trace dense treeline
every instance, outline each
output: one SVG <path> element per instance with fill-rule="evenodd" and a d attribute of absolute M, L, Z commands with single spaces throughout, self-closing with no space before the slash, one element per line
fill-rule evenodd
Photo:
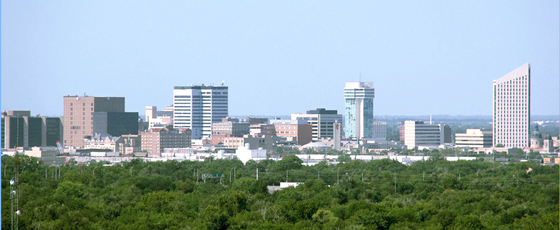
<path fill-rule="evenodd" d="M 144 162 L 136 160 L 113 166 L 105 166 L 101 163 L 46 168 L 38 159 L 22 156 L 18 161 L 20 199 L 19 206 L 22 211 L 19 220 L 19 229 L 557 229 L 559 224 L 559 166 L 542 166 L 533 162 L 503 164 L 479 161 L 448 162 L 437 158 L 407 166 L 386 159 L 367 162 L 351 161 L 334 166 L 321 163 L 314 166 L 302 166 L 302 160 L 292 155 L 277 162 L 269 160 L 244 164 L 237 160 L 208 160 L 204 162 Z M 16 158 L 4 157 L 2 161 L 2 229 L 9 229 L 11 221 L 10 182 L 15 172 Z M 306 182 L 295 188 L 289 188 L 269 194 L 266 185 L 277 185 L 286 179 L 291 182 Z M 222 177 L 201 179 L 203 175 L 222 173 Z"/>

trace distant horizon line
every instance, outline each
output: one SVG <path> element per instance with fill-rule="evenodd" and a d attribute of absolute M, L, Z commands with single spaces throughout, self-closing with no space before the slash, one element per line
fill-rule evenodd
<path fill-rule="evenodd" d="M 374 115 L 374 117 L 381 117 L 385 116 L 392 117 L 428 117 L 432 116 L 432 118 L 445 116 L 446 117 L 487 117 L 491 118 L 493 115 L 464 115 L 458 114 L 454 115 L 450 114 L 435 114 L 429 115 L 431 114 L 415 115 L 394 115 L 382 114 L 380 115 Z M 292 114 L 276 115 L 253 114 L 238 114 L 234 115 L 227 115 L 230 117 L 238 117 L 236 118 L 243 117 L 290 117 Z M 560 119 L 560 114 L 535 114 L 530 117 L 556 117 Z M 48 114 L 42 114 L 38 113 L 34 115 L 32 112 L 31 116 L 42 115 L 40 116 L 55 117 L 60 117 L 63 115 L 57 115 L 53 116 Z M 5 111 L 31 111 L 29 110 L 2 110 Z M 145 113 L 138 112 L 140 117 L 144 117 Z M 124 112 L 130 112 L 129 110 Z M 131 112 L 136 112 L 135 110 Z"/>

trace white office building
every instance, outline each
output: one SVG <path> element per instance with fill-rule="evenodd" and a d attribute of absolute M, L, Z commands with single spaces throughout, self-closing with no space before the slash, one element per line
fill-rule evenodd
<path fill-rule="evenodd" d="M 458 147 L 479 148 L 483 148 L 492 147 L 492 131 L 483 131 L 479 129 L 467 129 L 465 133 L 455 133 L 455 146 Z"/>
<path fill-rule="evenodd" d="M 228 87 L 223 85 L 215 86 L 196 85 L 194 86 L 175 86 L 173 91 L 174 101 L 173 124 L 175 128 L 188 128 L 192 130 L 192 139 L 201 139 L 204 137 L 211 138 L 211 127 L 212 123 L 221 121 L 228 116 Z"/>
<path fill-rule="evenodd" d="M 426 147 L 438 147 L 446 143 L 451 143 L 451 130 L 448 125 L 436 124 L 426 124 L 422 121 L 403 121 L 404 143 L 408 149 L 412 149 L 417 146 Z"/>
<path fill-rule="evenodd" d="M 529 147 L 530 129 L 530 64 L 527 63 L 522 66 L 505 75 L 497 80 L 493 80 L 493 146 L 502 145 L 507 148 L 518 148 Z"/>
<path fill-rule="evenodd" d="M 373 138 L 373 127 L 374 117 L 373 113 L 374 109 L 374 90 L 372 82 L 346 82 L 344 90 L 345 108 L 345 137 L 351 139 Z"/>

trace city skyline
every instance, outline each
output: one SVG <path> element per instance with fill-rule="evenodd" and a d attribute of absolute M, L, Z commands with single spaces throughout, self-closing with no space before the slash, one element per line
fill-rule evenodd
<path fill-rule="evenodd" d="M 272 3 L 252 4 L 247 2 L 214 4 L 173 2 L 166 5 L 150 3 L 108 2 L 55 4 L 51 2 L 33 4 L 3 1 L 1 11 L 1 86 L 2 110 L 30 110 L 34 115 L 63 116 L 62 97 L 68 95 L 89 95 L 127 98 L 126 111 L 143 113 L 145 106 L 152 105 L 162 107 L 173 104 L 173 87 L 177 85 L 220 84 L 223 80 L 229 87 L 229 114 L 282 115 L 301 113 L 314 108 L 324 108 L 344 111 L 344 100 L 341 96 L 345 82 L 373 82 L 376 92 L 375 115 L 418 115 L 439 114 L 462 115 L 492 115 L 492 81 L 528 61 L 532 67 L 531 113 L 535 115 L 557 115 L 559 110 L 558 2 L 499 1 L 479 3 L 463 2 L 383 3 L 357 2 L 353 5 L 338 3 L 321 5 L 311 2 L 288 4 Z"/>

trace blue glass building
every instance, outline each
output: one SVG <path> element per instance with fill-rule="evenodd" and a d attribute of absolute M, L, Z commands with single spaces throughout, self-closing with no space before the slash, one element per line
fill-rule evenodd
<path fill-rule="evenodd" d="M 373 108 L 374 90 L 372 82 L 347 82 L 344 89 L 345 107 L 345 138 L 352 139 L 373 138 L 373 121 L 374 123 Z"/>

